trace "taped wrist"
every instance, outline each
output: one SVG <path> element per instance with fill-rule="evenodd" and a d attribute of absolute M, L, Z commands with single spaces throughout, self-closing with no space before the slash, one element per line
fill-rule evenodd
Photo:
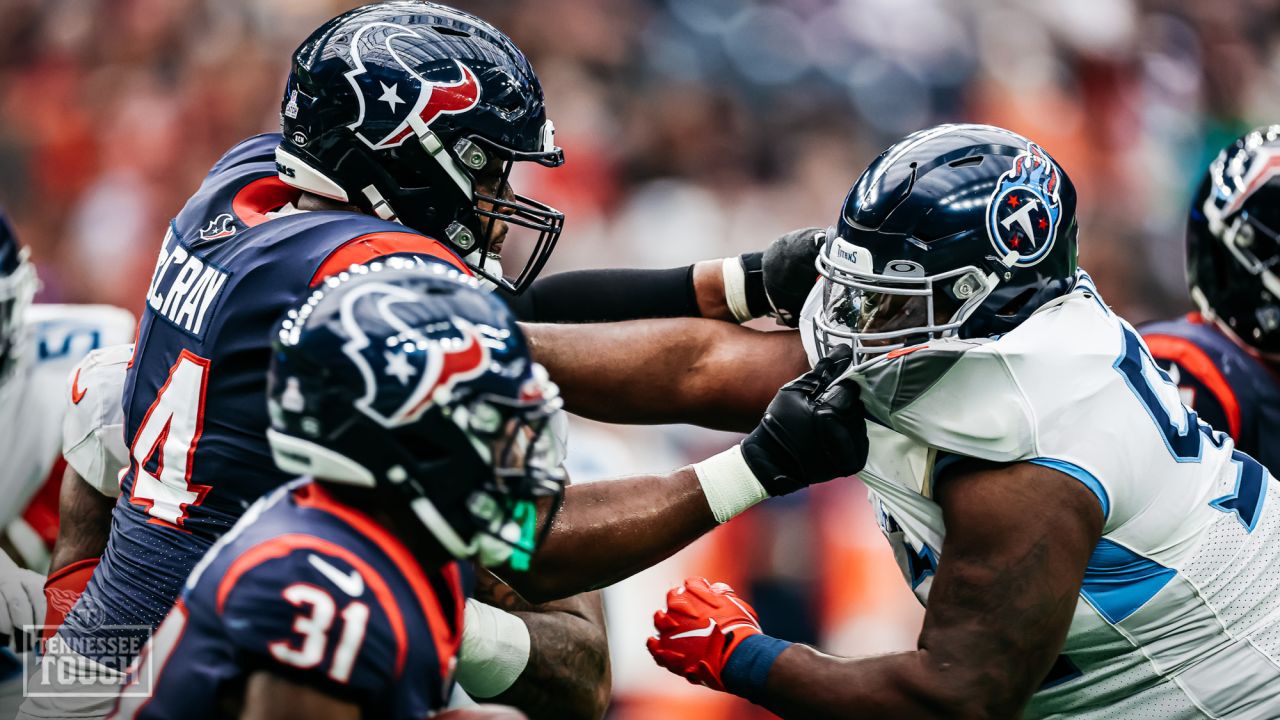
<path fill-rule="evenodd" d="M 693 466 L 711 510 L 718 523 L 726 522 L 769 496 L 744 459 L 740 444 Z"/>
<path fill-rule="evenodd" d="M 728 659 L 721 671 L 721 680 L 726 690 L 743 698 L 757 703 L 764 699 L 766 682 L 770 671 L 778 656 L 789 647 L 792 643 L 765 635 L 754 635 L 743 640 Z"/>
<path fill-rule="evenodd" d="M 472 697 L 483 699 L 497 696 L 512 686 L 523 672 L 528 662 L 530 651 L 530 636 L 527 626 L 519 617 L 472 599 L 467 599 L 465 607 L 464 625 L 455 678 L 462 688 Z"/>
<path fill-rule="evenodd" d="M 725 258 L 722 263 L 722 274 L 726 304 L 737 322 L 742 323 L 769 313 L 770 307 L 764 287 L 763 272 L 763 253 L 749 253 L 733 258 Z"/>

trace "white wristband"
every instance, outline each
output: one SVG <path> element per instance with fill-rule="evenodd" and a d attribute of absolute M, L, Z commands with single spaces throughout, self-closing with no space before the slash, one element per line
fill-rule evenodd
<path fill-rule="evenodd" d="M 523 672 L 528 662 L 530 651 L 530 636 L 527 626 L 519 617 L 473 599 L 467 599 L 465 606 L 464 626 L 455 679 L 471 697 L 483 699 L 494 697 L 511 687 Z"/>
<path fill-rule="evenodd" d="M 768 494 L 756 478 L 743 458 L 740 444 L 693 466 L 709 505 L 717 522 L 724 523 L 761 501 L 768 498 Z"/>
<path fill-rule="evenodd" d="M 746 275 L 740 257 L 731 257 L 723 259 L 722 266 L 722 272 L 725 300 L 730 312 L 739 323 L 745 323 L 753 318 L 748 306 L 746 291 Z"/>

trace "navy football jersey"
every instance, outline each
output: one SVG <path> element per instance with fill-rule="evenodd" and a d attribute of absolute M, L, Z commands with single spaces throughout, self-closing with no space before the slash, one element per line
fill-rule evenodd
<path fill-rule="evenodd" d="M 1138 328 L 1157 363 L 1168 372 L 1172 381 L 1179 387 L 1184 404 L 1193 408 L 1199 416 L 1213 427 L 1232 436 L 1238 449 L 1261 462 L 1274 475 L 1280 478 L 1280 445 L 1274 441 L 1280 434 L 1280 378 L 1260 360 L 1196 312 L 1179 319 L 1149 323 Z"/>
<path fill-rule="evenodd" d="M 79 604 L 68 617 L 61 632 L 73 647 L 95 645 L 74 638 L 142 637 L 164 617 L 195 563 L 256 499 L 290 479 L 275 467 L 267 441 L 266 373 L 274 324 L 305 292 L 356 263 L 398 256 L 414 262 L 444 262 L 469 273 L 460 259 L 440 243 L 397 224 L 353 212 L 297 212 L 291 205 L 300 193 L 278 179 L 273 155 L 280 136 L 271 134 L 252 137 L 227 152 L 167 229 L 147 295 L 124 388 L 125 436 L 132 459 L 122 481 L 107 548 Z M 94 657 L 110 666 L 120 666 L 118 657 Z"/>
<path fill-rule="evenodd" d="M 422 719 L 446 704 L 461 636 L 464 601 L 457 562 L 431 570 L 424 568 L 397 537 L 356 508 L 338 502 L 319 484 L 303 480 L 273 492 L 250 509 L 238 526 L 221 540 L 192 573 L 180 597 L 148 645 L 111 718 L 220 718 L 236 712 L 248 676 L 261 668 L 359 705 L 365 718 Z"/>

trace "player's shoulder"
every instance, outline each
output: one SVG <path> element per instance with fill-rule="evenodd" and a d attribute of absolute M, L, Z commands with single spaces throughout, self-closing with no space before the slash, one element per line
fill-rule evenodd
<path fill-rule="evenodd" d="M 201 585 L 213 590 L 216 607 L 220 612 L 236 596 L 247 598 L 249 604 L 295 583 L 309 583 L 327 591 L 354 598 L 369 597 L 379 602 L 394 601 L 401 579 L 391 572 L 374 540 L 336 515 L 314 512 L 305 501 L 314 485 L 313 481 L 299 479 L 279 488 L 256 502 L 223 538 L 205 563 L 191 575 L 189 586 Z"/>
<path fill-rule="evenodd" d="M 891 352 L 859 373 L 869 414 L 903 435 L 950 452 L 999 461 L 1009 461 L 1035 456 L 1038 416 L 1052 417 L 1055 408 L 1067 405 L 1088 394 L 1090 385 L 1103 385 L 1119 378 L 1112 370 L 1119 346 L 1118 319 L 1110 312 L 1089 283 L 1079 283 L 1073 291 L 1045 305 L 1012 331 L 993 338 L 945 338 Z M 1078 379 L 1072 383 L 1062 383 L 1064 376 Z"/>
<path fill-rule="evenodd" d="M 67 462 L 85 481 L 104 495 L 114 497 L 119 493 L 118 472 L 127 463 L 128 450 L 124 443 L 124 424 L 122 400 L 128 366 L 132 356 L 133 344 L 120 344 L 92 351 L 79 362 L 68 376 L 64 393 L 67 404 L 62 426 L 62 453 Z"/>
<path fill-rule="evenodd" d="M 133 338 L 135 325 L 132 313 L 110 305 L 35 304 L 27 308 L 24 316 L 22 348 L 23 361 L 30 381 L 40 385 L 37 394 L 60 399 L 64 380 L 73 367 L 92 351 L 105 346 L 127 343 Z"/>
<path fill-rule="evenodd" d="M 93 336 L 97 341 L 91 349 L 128 342 L 132 339 L 135 327 L 135 318 L 132 312 L 119 307 L 103 304 L 63 304 L 39 303 L 28 306 L 25 316 L 26 323 L 34 329 L 38 337 L 42 334 L 83 334 Z"/>
<path fill-rule="evenodd" d="M 415 629 L 409 610 L 411 600 L 402 578 L 387 569 L 378 552 L 357 533 L 345 531 L 339 523 L 318 518 L 292 500 L 296 491 L 308 484 L 304 481 L 285 486 L 254 506 L 192 573 L 184 598 L 188 606 L 217 619 L 229 641 L 242 652 L 294 671 L 316 672 L 318 681 L 363 694 L 385 692 L 404 670 L 411 653 L 410 640 Z M 295 640 L 300 630 L 299 618 L 325 625 L 316 637 L 300 647 Z M 327 628 L 336 625 L 342 628 L 336 635 L 327 634 Z"/>
<path fill-rule="evenodd" d="M 1207 321 L 1196 312 L 1178 318 L 1141 324 L 1137 328 L 1155 358 L 1178 363 L 1191 372 L 1211 366 L 1222 368 L 1228 364 L 1238 362 L 1247 368 L 1255 364 L 1247 351 L 1211 322 Z"/>

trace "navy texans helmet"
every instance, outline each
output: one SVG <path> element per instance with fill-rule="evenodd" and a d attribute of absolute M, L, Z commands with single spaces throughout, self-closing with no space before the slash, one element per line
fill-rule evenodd
<path fill-rule="evenodd" d="M 276 465 L 287 472 L 310 475 L 325 481 L 372 489 L 409 508 L 444 549 L 456 558 L 474 558 L 488 567 L 503 563 L 524 570 L 537 543 L 535 502 L 549 497 L 557 509 L 564 485 L 561 399 L 542 367 L 532 361 L 524 338 L 506 305 L 455 270 L 434 262 L 425 268 L 409 259 L 392 258 L 355 266 L 331 278 L 285 314 L 277 327 L 268 377 L 269 439 Z"/>
<path fill-rule="evenodd" d="M 1187 230 L 1187 274 L 1191 295 L 1203 315 L 1219 323 L 1244 342 L 1269 355 L 1280 354 L 1280 278 L 1276 273 L 1280 260 L 1280 124 L 1251 130 L 1222 151 L 1211 164 L 1192 202 Z"/>
<path fill-rule="evenodd" d="M 885 150 L 860 176 L 846 198 L 836 226 L 830 229 L 818 259 L 822 305 L 814 311 L 812 333 L 822 355 L 841 345 L 853 346 L 855 365 L 870 361 L 883 353 L 941 337 L 989 337 L 1012 330 L 1039 307 L 1072 289 L 1077 268 L 1076 192 L 1065 172 L 1040 146 L 1016 133 L 988 125 L 948 124 L 912 133 Z"/>
<path fill-rule="evenodd" d="M 5 214 L 0 210 L 0 379 L 7 378 L 13 367 L 17 348 L 21 335 L 25 311 L 33 299 L 38 283 L 34 268 L 28 259 L 28 252 L 19 242 Z"/>
<path fill-rule="evenodd" d="M 563 163 L 563 151 L 554 144 L 553 124 L 547 119 L 542 89 L 526 57 L 500 30 L 473 15 L 429 2 L 397 1 L 369 5 L 344 13 L 321 26 L 296 49 L 282 104 L 282 140 L 276 155 L 278 173 L 283 182 L 320 196 L 347 203 L 450 243 L 480 276 L 514 293 L 531 284 L 549 257 L 563 228 L 564 215 L 547 205 L 512 192 L 508 180 L 514 162 L 532 162 L 553 168 Z M 511 281 L 503 276 L 499 255 L 503 225 L 499 221 L 533 230 L 538 235 L 524 268 Z"/>

